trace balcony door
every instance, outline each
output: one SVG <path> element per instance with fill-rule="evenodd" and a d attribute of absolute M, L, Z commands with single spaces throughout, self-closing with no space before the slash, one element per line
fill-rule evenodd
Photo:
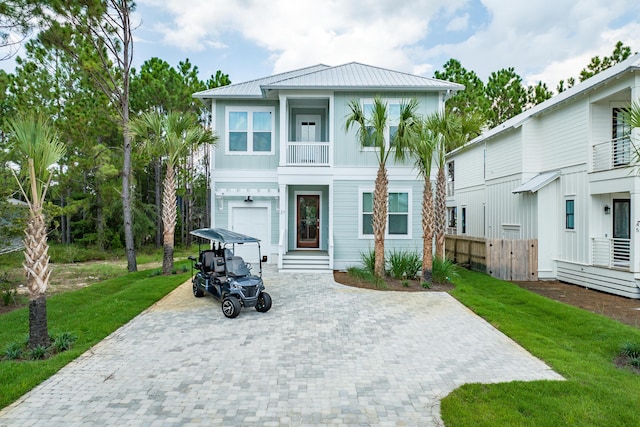
<path fill-rule="evenodd" d="M 296 247 L 302 249 L 315 249 L 319 248 L 320 227 L 319 229 L 320 195 L 296 195 L 296 206 L 297 210 L 296 221 Z"/>
<path fill-rule="evenodd" d="M 321 128 L 320 115 L 296 115 L 296 142 L 319 142 L 321 139 Z"/>
<path fill-rule="evenodd" d="M 624 115 L 628 110 L 624 108 L 613 108 L 612 116 L 613 118 L 612 129 L 614 166 L 622 166 L 630 164 L 631 147 L 630 138 L 631 129 L 628 123 L 625 122 Z"/>

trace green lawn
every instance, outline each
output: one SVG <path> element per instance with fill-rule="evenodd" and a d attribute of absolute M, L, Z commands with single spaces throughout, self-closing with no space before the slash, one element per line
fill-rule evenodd
<path fill-rule="evenodd" d="M 0 361 L 0 408 L 3 408 L 46 379 L 72 360 L 103 339 L 174 289 L 189 278 L 189 272 L 170 276 L 152 275 L 150 271 L 142 271 L 121 276 L 75 291 L 55 295 L 47 299 L 48 328 L 51 334 L 70 332 L 79 338 L 72 349 L 43 361 L 14 362 L 4 360 Z M 28 306 L 0 316 L 0 349 L 2 353 L 0 359 L 4 358 L 4 350 L 10 342 L 23 341 L 28 334 Z M 188 266 L 188 263 L 177 263 L 176 267 Z"/>
<path fill-rule="evenodd" d="M 557 302 L 522 289 L 513 284 L 495 279 L 483 274 L 463 271 L 456 282 L 455 297 L 565 377 L 567 381 L 517 382 L 491 385 L 473 384 L 463 385 L 441 401 L 442 417 L 447 426 L 559 426 L 564 425 L 587 426 L 640 426 L 640 376 L 614 366 L 613 361 L 624 342 L 640 342 L 640 330 L 599 315 Z"/>

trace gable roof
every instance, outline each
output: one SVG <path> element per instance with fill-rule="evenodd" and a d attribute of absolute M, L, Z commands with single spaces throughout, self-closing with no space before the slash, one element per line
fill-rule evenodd
<path fill-rule="evenodd" d="M 554 107 L 588 91 L 596 89 L 610 80 L 630 71 L 636 71 L 640 70 L 640 53 L 636 53 L 625 60 L 568 89 L 537 105 L 509 119 L 495 127 L 483 133 L 463 146 L 451 152 L 447 155 L 452 155 L 473 145 L 477 144 L 508 130 L 517 128 L 530 118 L 542 113 Z"/>
<path fill-rule="evenodd" d="M 212 89 L 194 94 L 195 98 L 264 98 L 274 91 L 282 89 L 311 89 L 334 90 L 360 90 L 365 89 L 383 91 L 400 90 L 423 91 L 440 91 L 444 90 L 457 91 L 464 89 L 463 85 L 367 65 L 354 62 L 333 67 L 322 64 L 247 82 Z"/>

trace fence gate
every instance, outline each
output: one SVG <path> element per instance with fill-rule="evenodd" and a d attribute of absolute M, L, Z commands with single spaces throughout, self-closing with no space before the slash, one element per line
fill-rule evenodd
<path fill-rule="evenodd" d="M 487 273 L 494 277 L 505 280 L 516 281 L 538 281 L 538 276 L 537 270 L 538 266 L 538 244 L 537 239 L 520 240 L 512 239 L 490 239 L 486 241 L 487 247 Z"/>

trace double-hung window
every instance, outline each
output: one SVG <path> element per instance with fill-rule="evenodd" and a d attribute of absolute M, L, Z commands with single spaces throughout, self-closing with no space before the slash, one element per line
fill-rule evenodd
<path fill-rule="evenodd" d="M 275 154 L 275 138 L 274 134 L 275 122 L 275 110 L 271 107 L 227 107 L 226 112 L 226 154 Z"/>
<path fill-rule="evenodd" d="M 411 205 L 411 196 L 409 191 L 395 191 L 391 190 L 388 194 L 386 237 L 400 237 L 405 238 L 410 237 L 410 228 L 411 223 L 409 206 Z M 373 204 L 373 191 L 361 191 L 360 198 L 360 238 L 373 237 L 373 217 L 374 213 Z"/>
<path fill-rule="evenodd" d="M 386 107 L 387 113 L 387 120 L 383 135 L 387 146 L 392 146 L 392 142 L 398 129 L 398 125 L 400 117 L 401 100 L 395 99 L 390 99 L 388 100 L 381 100 L 388 106 Z M 369 126 L 374 113 L 374 99 L 362 99 L 363 106 L 363 110 L 365 117 L 365 121 L 369 135 L 373 134 L 374 130 L 374 126 Z M 365 150 L 376 147 L 372 138 L 364 146 Z"/>
<path fill-rule="evenodd" d="M 573 230 L 575 227 L 575 205 L 574 200 L 570 199 L 565 200 L 565 228 L 568 230 Z"/>

